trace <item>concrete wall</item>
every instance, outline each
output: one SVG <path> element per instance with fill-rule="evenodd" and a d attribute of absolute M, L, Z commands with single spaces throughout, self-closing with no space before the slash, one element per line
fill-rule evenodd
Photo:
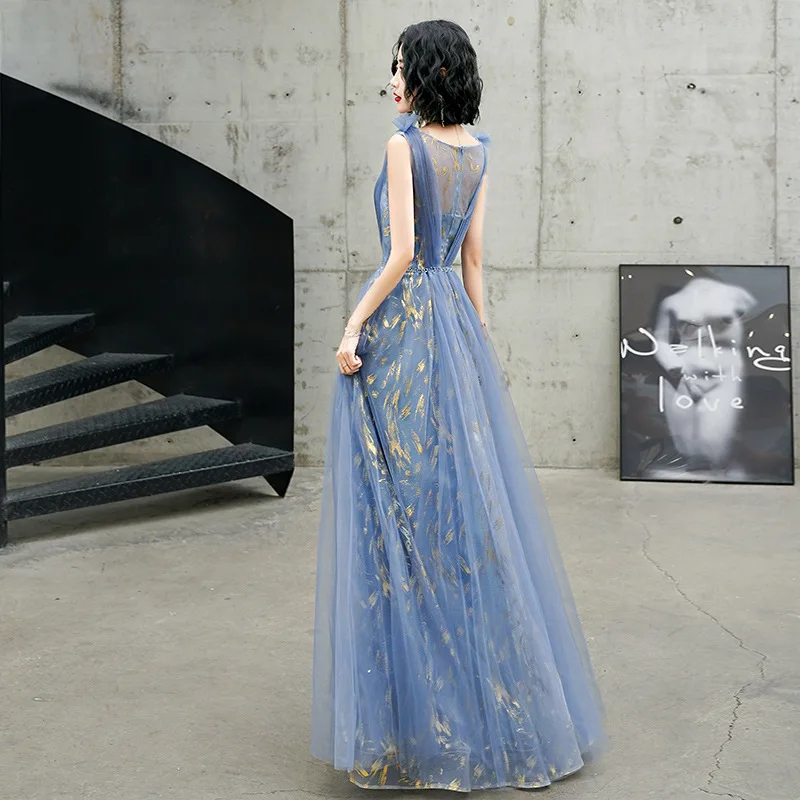
<path fill-rule="evenodd" d="M 0 0 L 3 19 L 3 70 L 101 111 L 218 169 L 295 218 L 297 255 L 297 449 L 301 464 L 321 462 L 336 345 L 348 310 L 379 255 L 370 195 L 395 110 L 381 91 L 389 76 L 390 46 L 405 23 L 433 16 L 456 19 L 471 33 L 479 53 L 486 89 L 482 126 L 493 135 L 486 269 L 490 321 L 526 433 L 538 463 L 551 466 L 602 466 L 615 462 L 617 445 L 617 263 L 780 263 L 800 261 L 800 0 L 664 0 L 653 4 L 612 0 L 508 0 L 502 4 L 468 0 L 390 4 L 378 0 Z M 800 274 L 794 273 L 794 311 L 800 315 Z"/>

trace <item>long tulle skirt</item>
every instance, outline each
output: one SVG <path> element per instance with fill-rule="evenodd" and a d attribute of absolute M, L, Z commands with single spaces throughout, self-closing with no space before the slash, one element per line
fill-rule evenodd
<path fill-rule="evenodd" d="M 364 364 L 356 376 L 337 376 L 328 437 L 319 543 L 313 675 L 312 754 L 344 771 L 360 786 L 378 788 L 444 788 L 464 791 L 504 786 L 540 787 L 576 771 L 603 746 L 602 711 L 581 628 L 530 458 L 498 359 L 457 274 L 451 270 L 407 273 L 366 324 L 358 350 Z"/>

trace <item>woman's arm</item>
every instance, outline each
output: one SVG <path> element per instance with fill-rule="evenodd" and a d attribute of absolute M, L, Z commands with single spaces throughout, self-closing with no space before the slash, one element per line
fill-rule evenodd
<path fill-rule="evenodd" d="M 477 198 L 475 210 L 466 235 L 461 248 L 462 276 L 466 291 L 482 323 L 485 324 L 483 301 L 482 266 L 483 229 L 485 213 L 485 201 L 488 176 L 485 176 Z"/>
<path fill-rule="evenodd" d="M 396 286 L 409 266 L 414 256 L 414 203 L 410 145 L 402 135 L 395 134 L 389 141 L 387 147 L 387 173 L 391 236 L 391 252 L 383 270 L 364 295 L 350 316 L 343 338 L 336 355 L 341 373 L 352 374 L 361 367 L 361 358 L 355 354 L 359 331 L 363 324 Z"/>
<path fill-rule="evenodd" d="M 401 134 L 395 134 L 389 141 L 387 147 L 387 168 L 391 239 L 391 250 L 389 258 L 384 268 L 354 310 L 349 320 L 348 327 L 359 328 L 379 306 L 397 284 L 409 266 L 414 256 L 414 202 L 410 146 Z"/>

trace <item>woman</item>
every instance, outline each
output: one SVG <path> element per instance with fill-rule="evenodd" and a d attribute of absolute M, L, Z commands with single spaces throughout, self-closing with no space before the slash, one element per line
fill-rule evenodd
<path fill-rule="evenodd" d="M 538 788 L 578 770 L 602 742 L 601 709 L 583 638 L 536 481 L 524 472 L 531 460 L 484 324 L 481 255 L 487 179 L 487 142 L 462 128 L 477 119 L 482 86 L 475 52 L 464 30 L 451 22 L 433 21 L 407 27 L 395 45 L 392 86 L 400 116 L 374 194 L 383 251 L 382 265 L 367 282 L 346 327 L 336 357 L 339 368 L 329 428 L 319 546 L 315 636 L 312 752 L 366 788 L 441 788 L 465 791 L 504 786 Z M 460 248 L 463 284 L 451 266 Z"/>

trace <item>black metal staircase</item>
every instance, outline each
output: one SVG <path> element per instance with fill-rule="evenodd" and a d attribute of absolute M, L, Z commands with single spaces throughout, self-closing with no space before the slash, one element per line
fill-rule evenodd
<path fill-rule="evenodd" d="M 58 424 L 8 437 L 6 444 L 6 465 L 10 467 L 39 462 L 100 448 L 130 442 L 147 437 L 166 434 L 235 419 L 241 415 L 241 406 L 237 402 L 185 395 L 171 397 L 88 417 L 77 421 Z"/>
<path fill-rule="evenodd" d="M 105 353 L 51 369 L 7 383 L 5 389 L 5 409 L 6 417 L 15 415 L 127 381 L 137 379 L 172 365 L 172 357 L 165 355 L 129 354 L 124 353 Z"/>
<path fill-rule="evenodd" d="M 7 519 L 12 520 L 126 500 L 286 471 L 292 467 L 292 454 L 271 448 L 253 444 L 233 446 L 165 460 L 149 464 L 124 467 L 12 490 L 7 493 L 5 509 Z"/>
<path fill-rule="evenodd" d="M 131 465 L 5 491 L 0 546 L 7 544 L 7 521 L 253 477 L 285 474 L 293 469 L 292 453 L 258 444 L 240 444 L 144 464 Z M 182 394 L 6 437 L 3 469 L 47 460 L 196 427 L 234 420 L 242 416 L 241 402 Z M 5 418 L 126 381 L 141 378 L 173 366 L 173 356 L 162 354 L 103 353 L 5 383 Z M 3 347 L 6 364 L 68 339 L 73 334 L 90 330 L 95 320 L 92 314 L 25 316 L 4 322 Z M 8 294 L 9 284 L 4 282 L 4 294 Z"/>
<path fill-rule="evenodd" d="M 281 496 L 286 492 L 293 472 L 294 334 L 293 230 L 291 220 L 253 194 L 201 164 L 144 135 L 86 109 L 4 75 L 0 77 L 0 141 L 3 161 L 0 263 L 4 366 L 60 343 L 79 355 L 76 361 L 4 383 L 3 419 L 130 380 L 141 380 L 164 398 L 10 436 L 0 427 L 0 547 L 7 542 L 7 521 L 262 475 Z M 5 472 L 16 467 L 206 425 L 211 426 L 232 444 L 218 449 L 82 475 L 8 490 Z"/>
<path fill-rule="evenodd" d="M 70 334 L 90 330 L 94 324 L 94 316 L 89 314 L 78 315 L 56 315 L 22 316 L 5 325 L 4 348 L 5 364 L 9 364 L 58 342 Z M 5 294 L 8 290 L 8 284 L 5 283 Z"/>

